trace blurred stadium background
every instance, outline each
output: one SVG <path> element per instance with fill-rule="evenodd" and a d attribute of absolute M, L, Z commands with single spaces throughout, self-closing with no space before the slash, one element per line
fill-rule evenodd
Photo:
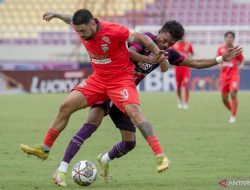
<path fill-rule="evenodd" d="M 215 56 L 217 48 L 223 41 L 223 36 L 226 30 L 233 30 L 236 34 L 236 39 L 235 44 L 239 44 L 244 47 L 244 53 L 246 66 L 241 73 L 241 90 L 250 90 L 250 72 L 249 68 L 250 52 L 250 1 L 246 0 L 0 0 L 0 94 L 18 93 L 22 92 L 41 93 L 50 93 L 67 92 L 81 79 L 86 77 L 91 71 L 88 60 L 88 55 L 80 43 L 77 36 L 71 27 L 59 20 L 52 20 L 50 24 L 42 20 L 43 12 L 52 11 L 72 14 L 76 9 L 83 8 L 87 8 L 93 11 L 94 15 L 103 19 L 119 23 L 141 32 L 148 31 L 157 32 L 159 28 L 165 21 L 174 19 L 182 23 L 185 27 L 186 31 L 186 35 L 185 39 L 193 44 L 196 59 L 197 58 L 206 58 Z M 190 86 L 191 90 L 218 90 L 220 85 L 218 80 L 219 68 L 213 68 L 204 70 L 192 70 L 192 77 Z M 174 70 L 171 70 L 167 73 L 163 75 L 157 70 L 153 73 L 139 86 L 142 91 L 172 91 L 175 87 Z"/>

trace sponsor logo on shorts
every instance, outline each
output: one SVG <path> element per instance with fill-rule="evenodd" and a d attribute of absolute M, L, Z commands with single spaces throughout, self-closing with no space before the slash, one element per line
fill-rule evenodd
<path fill-rule="evenodd" d="M 127 100 L 129 98 L 129 94 L 127 89 L 124 89 L 120 91 L 120 95 L 121 94 L 123 99 Z"/>

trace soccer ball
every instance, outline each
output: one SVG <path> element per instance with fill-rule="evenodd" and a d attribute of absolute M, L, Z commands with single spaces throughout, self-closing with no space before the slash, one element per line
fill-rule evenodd
<path fill-rule="evenodd" d="M 97 169 L 95 165 L 92 162 L 84 160 L 85 161 L 80 161 L 75 164 L 72 170 L 72 177 L 75 183 L 82 186 L 87 186 L 91 184 L 96 180 L 97 174 Z"/>

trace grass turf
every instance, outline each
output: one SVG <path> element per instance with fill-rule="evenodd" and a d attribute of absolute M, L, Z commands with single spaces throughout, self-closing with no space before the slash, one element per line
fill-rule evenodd
<path fill-rule="evenodd" d="M 249 148 L 250 120 L 249 112 L 250 104 L 250 93 L 242 92 L 239 96 L 239 107 L 236 125 L 228 124 L 230 113 L 223 107 L 219 93 L 191 93 L 190 110 L 178 110 L 176 97 L 174 93 L 141 93 L 142 109 L 148 120 L 155 126 L 159 139 L 171 161 L 170 169 L 165 174 L 158 174 L 155 170 L 155 159 L 144 139 L 137 132 L 137 147 L 127 155 L 112 162 L 111 167 L 114 181 L 106 185 L 99 176 L 94 184 L 88 187 L 80 187 L 71 180 L 71 167 L 79 160 L 91 160 L 97 165 L 96 158 L 98 154 L 108 150 L 121 139 L 119 132 L 113 125 L 107 116 L 102 125 L 92 137 L 84 143 L 82 148 L 72 162 L 67 175 L 68 189 L 81 189 L 86 188 L 91 189 L 128 190 L 132 189 L 155 190 L 181 190 L 220 189 L 218 182 L 225 178 L 236 177 L 249 178 L 250 166 L 249 162 L 250 152 Z M 50 153 L 49 157 L 46 161 L 42 162 L 34 157 L 25 156 L 19 149 L 19 144 L 40 144 L 58 108 L 59 102 L 68 95 L 62 94 L 50 95 L 8 95 L 0 97 L 1 112 L 0 117 L 0 171 L 0 189 L 14 190 L 57 189 L 52 180 L 52 175 L 63 157 L 64 151 L 70 139 L 81 126 L 88 112 L 87 110 L 79 111 L 73 114 L 67 127 L 61 134 Z"/>

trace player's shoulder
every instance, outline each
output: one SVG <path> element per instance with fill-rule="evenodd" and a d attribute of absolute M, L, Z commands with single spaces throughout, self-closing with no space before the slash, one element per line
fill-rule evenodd
<path fill-rule="evenodd" d="M 188 41 L 185 41 L 184 44 L 190 46 L 192 46 L 192 43 Z"/>
<path fill-rule="evenodd" d="M 143 34 L 149 37 L 153 40 L 155 40 L 156 37 L 153 33 L 149 32 L 144 32 Z"/>
<path fill-rule="evenodd" d="M 128 28 L 124 26 L 119 24 L 107 21 L 102 20 L 100 21 L 101 23 L 102 28 L 106 31 L 110 31 L 115 30 L 119 28 L 119 29 L 122 28 Z"/>
<path fill-rule="evenodd" d="M 218 50 L 225 50 L 226 48 L 224 44 L 220 44 L 222 45 L 219 45 Z"/>

